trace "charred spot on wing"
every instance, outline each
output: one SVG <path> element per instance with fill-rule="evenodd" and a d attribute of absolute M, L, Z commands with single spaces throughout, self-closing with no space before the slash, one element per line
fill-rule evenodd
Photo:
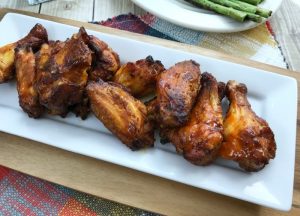
<path fill-rule="evenodd" d="M 154 63 L 155 62 L 152 56 L 150 55 L 146 57 L 146 60 L 151 63 Z"/>

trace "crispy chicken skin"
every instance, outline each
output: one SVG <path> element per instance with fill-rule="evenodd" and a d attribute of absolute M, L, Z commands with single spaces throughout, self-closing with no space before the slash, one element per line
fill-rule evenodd
<path fill-rule="evenodd" d="M 41 25 L 40 24 L 36 24 L 31 30 L 27 36 L 17 42 L 6 45 L 0 48 L 0 83 L 2 83 L 11 80 L 14 76 L 14 68 L 15 52 L 15 48 L 18 47 L 30 47 L 34 50 L 32 51 L 37 51 L 43 43 L 44 43 L 48 42 L 48 38 L 46 29 Z"/>
<path fill-rule="evenodd" d="M 9 44 L 0 48 L 0 83 L 3 83 L 7 81 L 12 79 L 14 76 L 14 50 L 16 46 L 15 42 L 11 44 Z"/>
<path fill-rule="evenodd" d="M 48 37 L 47 30 L 40 24 L 36 24 L 30 31 L 28 35 L 22 39 L 17 42 L 17 47 L 27 46 L 32 48 L 33 52 L 37 52 L 40 48 L 43 43 L 48 43 Z"/>
<path fill-rule="evenodd" d="M 43 112 L 43 108 L 40 104 L 38 94 L 35 88 L 36 70 L 36 66 L 35 55 L 30 47 L 26 47 L 22 48 L 16 48 L 15 55 L 15 63 L 17 83 L 17 89 L 19 96 L 19 103 L 23 110 L 27 113 L 29 117 L 37 118 L 40 117 Z"/>
<path fill-rule="evenodd" d="M 145 103 L 145 104 L 147 108 L 147 112 L 149 121 L 155 126 L 155 128 L 159 129 L 160 125 L 160 121 L 159 108 L 159 103 L 158 105 L 157 97 L 155 97 L 150 100 L 146 102 Z"/>
<path fill-rule="evenodd" d="M 140 101 L 136 99 L 121 87 L 112 83 L 107 83 L 101 80 L 97 82 L 90 82 L 87 87 L 88 94 L 91 105 L 91 109 L 99 120 L 128 147 L 133 150 L 136 150 L 147 147 L 152 147 L 154 144 L 154 132 L 153 127 L 147 119 L 147 110 L 145 105 Z"/>
<path fill-rule="evenodd" d="M 224 142 L 220 150 L 220 156 L 226 159 L 233 160 L 239 163 L 239 166 L 247 171 L 260 171 L 269 161 L 275 157 L 276 145 L 273 132 L 266 121 L 256 115 L 252 109 L 247 99 L 247 89 L 244 84 L 240 84 L 235 81 L 228 81 L 226 88 L 226 95 L 231 103 L 224 122 Z"/>
<path fill-rule="evenodd" d="M 107 81 L 112 79 L 114 75 L 120 67 L 120 60 L 118 54 L 111 49 L 104 41 L 102 41 L 96 37 L 91 35 L 88 36 L 88 40 L 87 42 L 89 47 L 93 52 L 93 65 L 92 69 L 89 73 L 89 80 L 93 81 L 97 81 L 99 79 L 103 79 L 101 80 Z"/>
<path fill-rule="evenodd" d="M 147 107 L 148 113 L 148 119 L 154 124 L 157 129 L 162 128 L 160 129 L 164 128 L 160 126 L 160 121 L 159 108 L 159 104 L 156 96 L 150 100 L 144 103 Z M 218 82 L 218 92 L 220 100 L 222 101 L 222 100 L 225 96 L 225 90 L 226 84 L 222 82 Z M 164 136 L 160 143 L 165 143 L 169 142 L 167 138 L 165 137 Z"/>
<path fill-rule="evenodd" d="M 40 103 L 47 108 L 49 113 L 55 115 L 60 115 L 64 117 L 68 112 L 71 106 L 82 103 L 84 91 L 88 80 L 88 76 L 87 72 L 90 68 L 92 60 L 91 52 L 87 45 L 84 42 L 83 38 L 76 35 L 64 43 L 62 42 L 54 42 L 49 45 L 45 44 L 43 45 L 38 57 L 37 78 L 36 84 L 39 95 Z"/>
<path fill-rule="evenodd" d="M 77 116 L 75 117 L 79 117 L 83 120 L 87 119 L 88 116 L 90 112 L 90 106 L 89 101 L 86 90 L 84 90 L 83 96 L 81 102 L 77 104 L 70 108 L 70 110 Z"/>
<path fill-rule="evenodd" d="M 161 62 L 153 60 L 152 56 L 149 56 L 144 59 L 139 60 L 134 63 L 133 62 L 129 62 L 124 65 L 118 70 L 113 79 L 113 81 L 121 84 L 125 86 L 130 89 L 131 93 L 136 97 L 141 97 L 146 96 L 154 92 L 156 87 L 156 83 L 158 75 L 165 70 L 165 69 Z"/>
<path fill-rule="evenodd" d="M 157 88 L 157 98 L 159 105 L 159 109 L 161 124 L 161 126 L 165 128 L 178 127 L 182 125 L 188 121 L 189 114 L 192 109 L 197 96 L 200 85 L 200 80 L 201 76 L 200 71 L 199 64 L 191 60 L 189 61 L 185 61 L 178 63 L 174 66 L 167 70 L 161 73 L 158 79 Z"/>
<path fill-rule="evenodd" d="M 184 158 L 195 165 L 207 165 L 213 162 L 217 156 L 223 140 L 223 122 L 221 102 L 222 96 L 219 95 L 218 81 L 209 73 L 203 73 L 201 80 L 201 88 L 195 105 L 191 112 L 189 119 L 185 125 L 177 129 L 165 129 L 162 132 L 165 137 L 175 145 L 177 152 L 183 154 Z"/>

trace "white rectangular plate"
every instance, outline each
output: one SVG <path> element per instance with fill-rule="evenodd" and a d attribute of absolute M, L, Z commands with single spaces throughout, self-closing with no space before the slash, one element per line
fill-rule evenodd
<path fill-rule="evenodd" d="M 92 115 L 85 122 L 71 114 L 64 119 L 59 117 L 47 116 L 37 120 L 28 118 L 27 114 L 22 111 L 18 104 L 18 98 L 14 82 L 0 85 L 0 130 L 8 133 L 17 135 L 70 151 L 99 159 L 190 185 L 266 206 L 282 210 L 287 210 L 291 208 L 293 188 L 295 151 L 297 99 L 297 82 L 292 78 L 245 66 L 178 50 L 93 31 L 87 31 L 107 42 L 120 55 L 122 62 L 133 61 L 151 55 L 156 59 L 160 59 L 166 68 L 180 61 L 190 59 L 195 60 L 201 64 L 201 70 L 211 72 L 220 81 L 226 82 L 230 79 L 234 79 L 247 85 L 249 90 L 249 99 L 255 112 L 260 116 L 267 120 L 274 132 L 278 146 L 276 158 L 260 172 L 254 173 L 245 173 L 231 163 L 219 161 L 212 165 L 205 167 L 194 166 L 175 153 L 174 148 L 170 145 L 162 146 L 157 138 L 155 148 L 133 152 L 126 147 L 114 136 Z M 9 13 L 3 19 L 0 24 L 0 46 L 17 40 L 26 35 L 36 23 L 40 23 L 47 28 L 50 40 L 64 40 L 77 32 L 78 28 L 45 20 L 17 14 Z"/>

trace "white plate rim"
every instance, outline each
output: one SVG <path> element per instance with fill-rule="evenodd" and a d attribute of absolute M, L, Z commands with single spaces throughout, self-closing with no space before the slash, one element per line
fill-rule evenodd
<path fill-rule="evenodd" d="M 238 32 L 247 30 L 255 27 L 259 25 L 265 23 L 256 23 L 251 21 L 247 21 L 243 23 L 240 23 L 229 18 L 220 15 L 214 14 L 209 14 L 192 11 L 185 8 L 179 8 L 176 2 L 178 0 L 131 0 L 138 6 L 162 19 L 166 20 L 177 25 L 195 30 L 207 32 L 224 33 Z M 276 0 L 275 4 L 269 3 L 274 0 L 265 0 L 261 5 L 265 5 L 266 3 L 271 4 L 273 13 L 266 21 L 272 18 L 280 6 L 284 0 Z M 182 16 L 177 16 L 171 13 L 172 8 L 176 13 Z M 191 22 L 196 19 L 199 20 L 205 20 L 205 22 Z M 165 6 L 164 8 L 158 7 L 159 3 L 163 4 Z M 171 10 L 166 10 L 167 7 Z"/>

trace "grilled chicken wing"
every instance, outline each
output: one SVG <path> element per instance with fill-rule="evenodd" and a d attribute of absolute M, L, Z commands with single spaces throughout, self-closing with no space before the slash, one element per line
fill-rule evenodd
<path fill-rule="evenodd" d="M 15 55 L 15 63 L 17 83 L 17 88 L 19 96 L 19 103 L 23 110 L 28 113 L 29 117 L 38 118 L 43 112 L 43 108 L 41 104 L 40 106 L 38 94 L 35 88 L 36 72 L 36 66 L 35 55 L 30 47 L 25 47 L 23 48 L 16 48 Z"/>
<path fill-rule="evenodd" d="M 27 36 L 20 40 L 14 43 L 9 44 L 0 48 L 0 83 L 2 83 L 12 79 L 14 76 L 14 68 L 15 52 L 15 48 L 18 47 L 24 47 L 24 46 L 32 48 L 34 52 L 38 50 L 42 44 L 48 42 L 48 39 L 47 32 L 43 26 L 39 24 L 36 24 L 31 30 Z"/>
<path fill-rule="evenodd" d="M 71 106 L 82 103 L 83 97 L 83 93 L 87 84 L 88 76 L 87 72 L 90 68 L 92 60 L 91 52 L 81 36 L 75 35 L 73 37 L 65 42 L 54 42 L 49 45 L 44 44 L 41 49 L 38 57 L 37 76 L 37 81 L 36 85 L 38 90 L 40 103 L 45 106 L 50 114 L 65 116 L 68 112 Z"/>
<path fill-rule="evenodd" d="M 158 97 L 154 97 L 154 98 L 146 102 L 145 103 L 145 104 L 147 108 L 147 112 L 149 121 L 155 126 L 155 128 L 159 129 L 160 127 L 160 121 L 159 108 L 159 104 L 157 98 Z"/>
<path fill-rule="evenodd" d="M 99 120 L 126 145 L 133 150 L 136 150 L 147 147 L 152 147 L 154 144 L 154 132 L 153 127 L 147 119 L 147 110 L 145 105 L 140 101 L 131 96 L 130 94 L 121 87 L 112 83 L 107 83 L 101 80 L 97 82 L 88 83 L 87 90 L 91 105 L 91 109 Z"/>
<path fill-rule="evenodd" d="M 107 81 L 112 79 L 114 75 L 120 67 L 120 60 L 118 54 L 111 49 L 104 41 L 102 41 L 96 37 L 89 34 L 88 38 L 87 43 L 90 49 L 94 52 L 93 57 L 93 65 L 92 69 L 89 73 L 89 80 L 93 81 L 97 81 L 99 79 L 103 79 L 101 80 Z"/>
<path fill-rule="evenodd" d="M 174 66 L 167 70 L 161 73 L 158 79 L 157 90 L 157 98 L 159 105 L 159 109 L 161 124 L 162 127 L 166 128 L 182 126 L 188 119 L 190 111 L 191 111 L 197 96 L 200 85 L 200 80 L 201 76 L 199 66 L 200 65 L 195 62 L 191 60 L 189 61 L 185 61 L 178 63 Z"/>
<path fill-rule="evenodd" d="M 239 162 L 239 166 L 247 171 L 257 171 L 262 169 L 269 161 L 275 157 L 276 145 L 273 132 L 266 121 L 256 115 L 252 109 L 247 99 L 247 89 L 244 84 L 240 84 L 234 81 L 228 81 L 226 88 L 226 94 L 230 102 L 230 106 L 224 121 L 224 142 L 219 153 L 223 158 Z"/>
<path fill-rule="evenodd" d="M 195 105 L 191 112 L 189 119 L 185 125 L 177 129 L 163 129 L 162 134 L 175 145 L 177 152 L 182 153 L 185 159 L 194 164 L 199 165 L 207 165 L 214 161 L 217 156 L 223 140 L 223 122 L 221 102 L 222 96 L 219 95 L 218 81 L 209 73 L 203 73 L 201 80 L 201 88 Z"/>
<path fill-rule="evenodd" d="M 113 81 L 121 84 L 129 88 L 133 96 L 140 97 L 145 96 L 154 92 L 155 90 L 157 78 L 159 74 L 165 70 L 165 69 L 161 62 L 153 60 L 152 56 L 148 56 L 146 59 L 142 59 L 135 62 L 135 63 L 131 62 L 127 63 L 120 68 L 114 76 Z"/>
<path fill-rule="evenodd" d="M 15 43 L 11 44 L 9 44 L 5 46 L 0 48 L 0 83 L 2 83 L 12 79 L 14 75 L 13 71 L 14 65 L 14 55 Z"/>

